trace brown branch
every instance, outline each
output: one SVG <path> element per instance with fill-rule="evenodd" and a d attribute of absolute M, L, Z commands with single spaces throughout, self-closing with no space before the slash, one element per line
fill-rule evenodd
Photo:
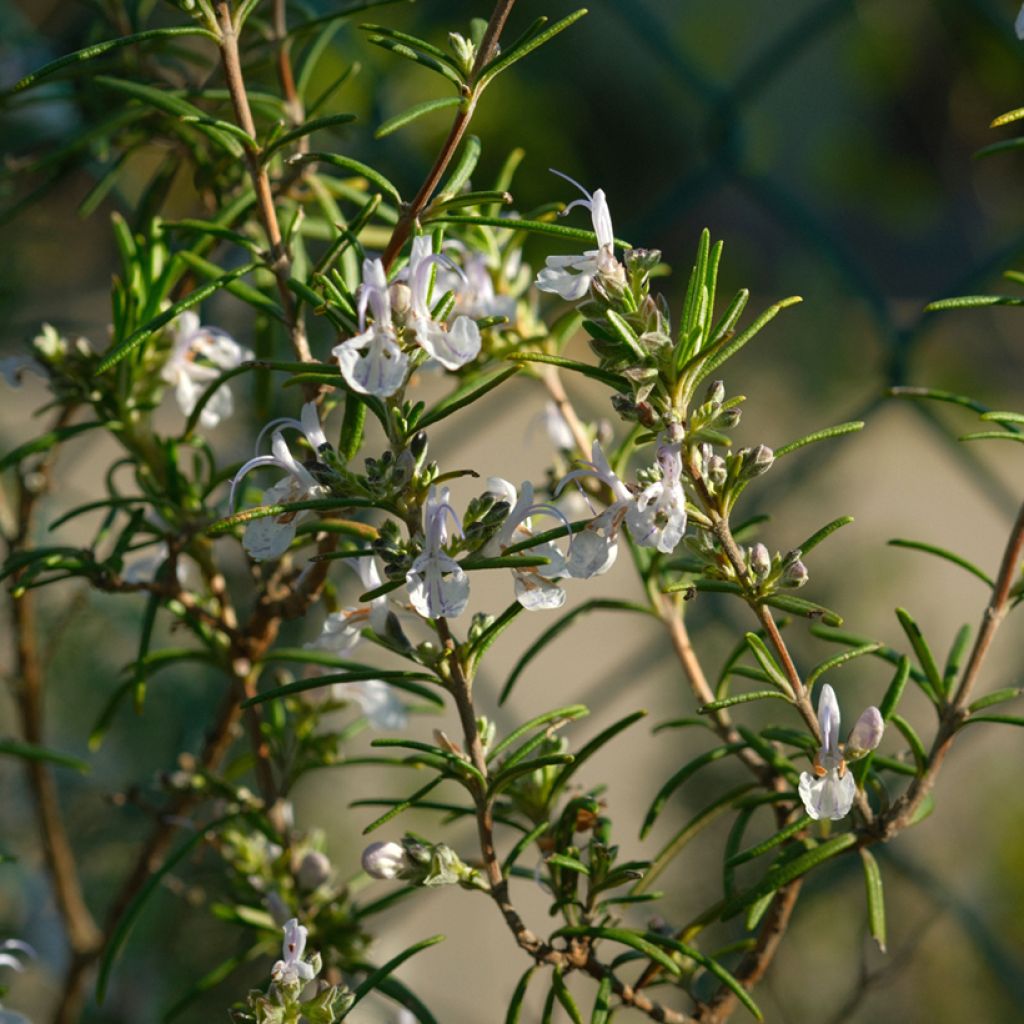
<path fill-rule="evenodd" d="M 915 778 L 907 790 L 875 824 L 874 828 L 865 832 L 861 846 L 888 840 L 908 825 L 933 787 L 939 771 L 960 727 L 968 717 L 967 705 L 997 629 L 1009 610 L 1010 594 L 1016 580 L 1024 551 L 1024 505 L 1022 505 L 1009 536 L 991 597 L 983 613 L 979 631 L 953 700 L 944 708 L 924 773 Z"/>
<path fill-rule="evenodd" d="M 217 0 L 217 11 L 220 39 L 219 45 L 225 77 L 238 125 L 252 140 L 252 145 L 244 146 L 244 155 L 257 200 L 257 205 L 270 247 L 270 269 L 274 275 L 292 346 L 299 360 L 303 362 L 313 362 L 302 316 L 298 311 L 289 286 L 291 261 L 282 237 L 269 177 L 258 147 L 256 128 L 249 103 L 240 60 L 237 32 L 228 0 Z M 308 400 L 313 400 L 318 392 L 317 385 L 305 385 L 304 390 Z"/>
<path fill-rule="evenodd" d="M 71 966 L 68 973 L 69 981 L 55 1019 L 58 1024 L 68 1024 L 78 1017 L 85 988 L 77 978 L 76 965 L 96 954 L 102 945 L 102 935 L 86 903 L 73 851 L 61 811 L 56 782 L 49 766 L 42 761 L 26 760 L 25 767 L 46 863 L 53 887 L 55 899 L 71 951 Z M 15 668 L 17 675 L 15 694 L 23 737 L 30 743 L 45 746 L 46 738 L 44 703 L 45 671 L 37 643 L 36 592 L 30 590 L 17 597 L 8 594 L 8 612 L 14 639 Z M 56 446 L 25 473 L 19 473 L 16 479 L 16 512 L 13 536 L 5 538 L 9 556 L 26 548 L 32 533 L 38 499 L 46 492 L 58 450 Z M 54 430 L 68 425 L 75 413 L 75 406 L 67 406 L 57 415 Z M 30 488 L 25 481 L 30 476 L 36 479 Z"/>
<path fill-rule="evenodd" d="M 673 648 L 696 699 L 702 706 L 715 701 L 715 695 L 692 646 L 682 613 L 670 595 L 662 595 L 661 619 L 666 628 Z M 786 783 L 767 762 L 747 746 L 743 746 L 736 754 L 755 775 L 760 783 L 770 790 L 780 791 L 786 787 Z M 722 741 L 730 744 L 743 743 L 742 737 L 733 725 L 728 712 L 723 709 L 710 716 L 711 723 Z"/>
<path fill-rule="evenodd" d="M 516 0 L 498 0 L 493 10 L 466 83 L 462 89 L 463 100 L 449 132 L 434 163 L 415 197 L 402 211 L 382 258 L 385 271 L 390 268 L 409 236 L 420 215 L 426 207 L 453 157 L 469 125 L 482 91 L 479 84 L 480 74 L 496 53 L 501 33 Z"/>
<path fill-rule="evenodd" d="M 799 878 L 777 891 L 761 925 L 755 945 L 743 958 L 733 974 L 746 990 L 751 991 L 764 976 L 772 962 L 788 926 L 791 915 L 802 886 L 803 879 Z M 713 999 L 698 1011 L 697 1018 L 702 1024 L 723 1024 L 737 1008 L 739 998 L 731 989 L 721 985 Z"/>
<path fill-rule="evenodd" d="M 547 371 L 542 373 L 542 379 L 551 399 L 568 427 L 581 456 L 586 459 L 590 457 L 591 443 L 584 426 L 566 392 L 560 376 L 555 367 L 550 367 Z"/>
<path fill-rule="evenodd" d="M 298 124 L 304 119 L 304 107 L 296 88 L 290 54 L 290 43 L 287 37 L 286 0 L 274 0 L 272 18 L 274 37 L 278 45 L 277 56 L 278 79 L 281 87 L 286 109 L 293 123 Z M 299 143 L 300 150 L 308 149 L 308 136 L 304 136 Z"/>
<path fill-rule="evenodd" d="M 472 792 L 477 811 L 476 816 L 481 853 L 491 897 L 499 908 L 517 944 L 539 964 L 545 964 L 561 971 L 582 970 L 599 980 L 610 977 L 613 990 L 625 1004 L 642 1011 L 653 1020 L 667 1024 L 694 1024 L 693 1018 L 651 1000 L 639 990 L 621 981 L 612 970 L 594 957 L 587 946 L 575 945 L 566 950 L 557 949 L 534 934 L 525 924 L 510 899 L 507 882 L 496 854 L 493 832 L 493 801 L 484 788 L 475 785 Z M 436 619 L 438 634 L 446 650 L 447 678 L 445 682 L 455 702 L 463 732 L 466 751 L 472 764 L 486 781 L 489 770 L 477 723 L 477 717 L 472 698 L 472 683 L 460 659 L 446 618 Z"/>

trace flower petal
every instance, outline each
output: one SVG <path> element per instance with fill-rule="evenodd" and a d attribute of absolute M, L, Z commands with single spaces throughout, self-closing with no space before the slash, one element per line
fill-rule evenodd
<path fill-rule="evenodd" d="M 850 812 L 856 791 L 856 785 L 851 772 L 847 771 L 840 776 L 834 768 L 824 776 L 818 777 L 807 772 L 800 773 L 799 794 L 809 816 L 816 820 L 824 819 L 837 820 L 844 818 Z"/>
<path fill-rule="evenodd" d="M 480 332 L 475 322 L 466 316 L 458 316 L 450 330 L 432 320 L 418 317 L 415 323 L 416 340 L 425 351 L 447 369 L 456 370 L 475 359 L 480 352 L 481 344 Z"/>
<path fill-rule="evenodd" d="M 822 749 L 824 753 L 834 755 L 838 753 L 838 741 L 840 722 L 839 706 L 833 688 L 827 683 L 822 686 L 819 698 L 817 710 L 818 720 L 822 735 Z"/>

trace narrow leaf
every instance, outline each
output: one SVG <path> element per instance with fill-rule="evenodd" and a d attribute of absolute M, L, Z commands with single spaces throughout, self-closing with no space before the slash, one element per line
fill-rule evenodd
<path fill-rule="evenodd" d="M 858 657 L 874 653 L 883 646 L 879 643 L 871 643 L 843 652 L 817 665 L 808 675 L 805 680 L 805 685 L 809 691 L 815 681 L 827 672 L 839 667 Z"/>
<path fill-rule="evenodd" d="M 719 746 L 694 758 L 676 772 L 664 783 L 647 811 L 640 833 L 640 839 L 646 838 L 668 800 L 675 791 L 701 768 L 734 753 L 743 748 L 743 744 L 738 742 Z"/>
<path fill-rule="evenodd" d="M 984 582 L 990 587 L 994 586 L 994 582 L 988 574 L 966 559 L 944 548 L 918 541 L 897 538 L 888 540 L 888 545 L 920 551 L 931 554 L 950 562 L 966 570 Z"/>
<path fill-rule="evenodd" d="M 625 945 L 642 953 L 645 957 L 658 963 L 677 978 L 681 973 L 681 968 L 672 957 L 665 952 L 649 938 L 643 937 L 625 928 L 569 926 L 558 930 L 555 935 L 569 937 L 586 937 L 610 941 Z"/>
<path fill-rule="evenodd" d="M 833 533 L 839 529 L 853 522 L 854 518 L 851 516 L 843 516 L 834 520 L 822 527 L 809 537 L 802 543 L 796 547 L 805 555 Z"/>
<path fill-rule="evenodd" d="M 594 754 L 621 732 L 647 715 L 647 710 L 638 710 L 627 715 L 618 720 L 587 743 L 574 756 L 574 760 L 566 766 L 558 775 L 551 787 L 552 798 L 563 789 L 576 771 Z"/>
<path fill-rule="evenodd" d="M 515 684 L 532 660 L 538 656 L 544 648 L 566 629 L 578 618 L 590 612 L 600 610 L 627 611 L 645 614 L 650 614 L 650 609 L 646 606 L 630 602 L 611 599 L 591 599 L 566 613 L 544 632 L 521 656 L 514 667 L 499 696 L 499 704 L 504 703 L 510 694 Z"/>
<path fill-rule="evenodd" d="M 419 952 L 444 940 L 445 936 L 439 934 L 423 940 L 411 946 L 371 973 L 353 992 L 354 998 L 352 1006 L 357 1005 L 367 994 L 375 989 L 380 981 L 392 973 L 407 960 Z"/>
<path fill-rule="evenodd" d="M 25 760 L 46 762 L 65 767 L 71 768 L 81 773 L 88 773 L 90 769 L 90 764 L 76 757 L 56 751 L 31 743 L 10 739 L 0 739 L 0 755 L 7 755 L 17 757 Z"/>
<path fill-rule="evenodd" d="M 538 965 L 534 964 L 529 967 L 520 978 L 513 993 L 505 1019 L 505 1024 L 519 1024 L 526 994 L 529 983 L 533 975 L 538 969 Z"/>
<path fill-rule="evenodd" d="M 397 203 L 401 203 L 401 196 L 396 186 L 376 170 L 354 159 L 337 154 L 320 152 L 313 152 L 297 155 L 289 160 L 290 164 L 302 164 L 312 162 L 319 162 L 338 167 L 349 172 L 354 175 L 364 177 L 378 188 L 392 197 Z"/>
<path fill-rule="evenodd" d="M 866 425 L 861 421 L 853 421 L 820 430 L 775 449 L 774 454 L 778 458 L 809 444 L 860 431 Z"/>
<path fill-rule="evenodd" d="M 518 362 L 534 362 L 552 365 L 598 380 L 618 391 L 623 392 L 629 389 L 627 383 L 618 375 L 588 364 L 558 356 L 537 352 L 515 352 L 505 358 Z"/>
<path fill-rule="evenodd" d="M 68 66 L 80 64 L 104 55 L 121 47 L 143 43 L 153 39 L 189 36 L 202 36 L 217 43 L 217 36 L 210 31 L 196 26 L 182 26 L 153 29 L 97 43 L 58 58 L 22 78 L 9 90 L 9 94 L 15 94 L 35 85 L 43 79 Z"/>
<path fill-rule="evenodd" d="M 340 113 L 317 118 L 306 122 L 278 137 L 263 150 L 262 158 L 264 162 L 278 150 L 317 131 L 353 122 L 357 115 L 346 113 Z"/>
<path fill-rule="evenodd" d="M 802 598 L 784 594 L 773 594 L 763 599 L 763 603 L 789 613 L 820 621 L 827 625 L 835 627 L 842 625 L 843 619 L 838 613 L 820 605 Z"/>
<path fill-rule="evenodd" d="M 180 314 L 196 305 L 223 288 L 230 282 L 249 273 L 257 267 L 257 263 L 249 263 L 200 286 L 166 310 L 135 331 L 105 355 L 96 372 L 103 373 L 118 363 L 162 327 L 170 322 Z"/>
<path fill-rule="evenodd" d="M 873 854 L 866 847 L 859 850 L 864 870 L 869 929 L 881 952 L 886 953 L 886 921 L 883 886 L 880 870 Z"/>
<path fill-rule="evenodd" d="M 776 690 L 762 690 L 735 695 L 708 703 L 698 708 L 698 714 L 709 714 L 736 705 L 768 698 L 782 699 L 791 702 L 787 695 Z"/>
<path fill-rule="evenodd" d="M 374 134 L 375 138 L 380 139 L 385 137 L 423 116 L 438 110 L 447 109 L 457 106 L 463 102 L 462 96 L 453 96 L 421 102 L 383 122 Z"/>
<path fill-rule="evenodd" d="M 925 676 L 925 680 L 918 680 L 918 684 L 934 704 L 939 705 L 941 701 L 940 696 L 943 684 L 942 677 L 932 653 L 917 623 L 904 608 L 896 608 L 896 615 L 913 648 L 920 666 Z"/>
<path fill-rule="evenodd" d="M 413 433 L 439 422 L 457 411 L 471 404 L 516 374 L 521 367 L 516 366 L 500 370 L 485 376 L 475 378 L 449 396 L 443 399 L 424 414 L 416 423 L 409 433 Z"/>
<path fill-rule="evenodd" d="M 768 872 L 764 878 L 750 889 L 738 895 L 735 899 L 729 900 L 723 909 L 722 918 L 727 919 L 735 915 L 754 902 L 782 888 L 814 868 L 856 844 L 857 836 L 853 833 L 847 832 L 831 838 L 821 843 Z"/>
<path fill-rule="evenodd" d="M 525 40 L 518 46 L 492 60 L 483 70 L 479 79 L 481 86 L 485 86 L 500 74 L 534 50 L 548 41 L 588 13 L 587 8 L 581 8 L 564 18 Z"/>

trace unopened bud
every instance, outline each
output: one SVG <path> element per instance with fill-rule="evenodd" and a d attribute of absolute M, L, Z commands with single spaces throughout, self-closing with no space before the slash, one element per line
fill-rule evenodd
<path fill-rule="evenodd" d="M 457 59 L 463 70 L 468 73 L 473 67 L 476 55 L 476 48 L 471 40 L 456 32 L 449 32 L 449 43 Z"/>
<path fill-rule="evenodd" d="M 389 294 L 393 316 L 399 323 L 403 323 L 411 307 L 411 289 L 403 282 L 396 282 L 389 287 Z"/>
<path fill-rule="evenodd" d="M 795 588 L 803 586 L 809 580 L 809 573 L 806 567 L 802 561 L 798 560 L 788 566 L 785 571 L 782 578 L 782 582 L 784 586 Z"/>
<path fill-rule="evenodd" d="M 722 412 L 717 419 L 717 425 L 725 429 L 731 429 L 739 424 L 741 417 L 741 409 L 734 407 Z"/>
<path fill-rule="evenodd" d="M 328 858 L 322 853 L 318 851 L 308 851 L 302 858 L 295 875 L 296 881 L 300 890 L 307 892 L 312 892 L 328 881 L 331 873 L 331 864 Z"/>
<path fill-rule="evenodd" d="M 714 380 L 708 389 L 705 398 L 705 404 L 709 404 L 720 405 L 724 400 L 726 392 L 723 380 Z"/>
<path fill-rule="evenodd" d="M 860 716 L 850 733 L 846 744 L 845 753 L 847 761 L 853 761 L 861 758 L 878 746 L 884 733 L 884 721 L 878 708 L 870 705 Z"/>
<path fill-rule="evenodd" d="M 762 444 L 751 450 L 747 450 L 743 455 L 742 471 L 744 476 L 749 479 L 762 475 L 770 469 L 774 462 L 775 457 L 772 449 Z"/>
<path fill-rule="evenodd" d="M 661 251 L 656 249 L 635 248 L 626 250 L 623 255 L 623 259 L 627 268 L 632 272 L 641 273 L 650 273 L 661 261 Z"/>
<path fill-rule="evenodd" d="M 418 463 L 425 457 L 428 449 L 428 438 L 426 432 L 421 430 L 414 435 L 409 445 L 409 449 Z"/>
<path fill-rule="evenodd" d="M 728 476 L 728 470 L 726 462 L 722 456 L 716 455 L 712 455 L 707 462 L 705 474 L 708 481 L 715 487 L 720 487 L 725 483 Z"/>
<path fill-rule="evenodd" d="M 772 562 L 770 554 L 766 546 L 762 543 L 757 543 L 750 550 L 749 565 L 755 576 L 759 579 L 764 579 L 770 571 L 772 566 Z"/>
<path fill-rule="evenodd" d="M 371 877 L 388 880 L 398 877 L 409 865 L 405 849 L 399 842 L 377 842 L 367 847 L 364 851 L 361 858 L 362 867 Z"/>

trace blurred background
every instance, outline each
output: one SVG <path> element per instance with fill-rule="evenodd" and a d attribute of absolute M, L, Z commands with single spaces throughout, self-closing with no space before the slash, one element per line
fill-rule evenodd
<path fill-rule="evenodd" d="M 677 309 L 701 228 L 726 241 L 719 294 L 751 288 L 750 316 L 787 294 L 803 296 L 729 366 L 728 393 L 749 395 L 737 441 L 775 446 L 832 423 L 865 418 L 863 433 L 789 457 L 748 492 L 744 513 L 771 513 L 762 538 L 783 551 L 840 514 L 857 520 L 812 556 L 806 596 L 841 611 L 851 631 L 905 647 L 892 608 L 909 608 L 943 657 L 961 623 L 977 624 L 987 594 L 970 575 L 885 541 L 904 536 L 950 547 L 994 572 L 1021 492 L 1019 446 L 957 445 L 956 436 L 980 427 L 970 412 L 885 397 L 890 385 L 916 384 L 961 391 L 997 409 L 1024 407 L 1022 321 L 1013 309 L 924 313 L 926 303 L 948 295 L 1013 289 L 998 277 L 1024 256 L 1020 152 L 975 158 L 980 148 L 1015 135 L 988 123 L 1024 101 L 1024 45 L 1013 34 L 1013 0 L 687 0 L 605 0 L 577 25 L 522 63 L 488 92 L 472 125 L 485 147 L 475 184 L 484 188 L 515 145 L 528 153 L 513 187 L 517 209 L 574 197 L 550 166 L 607 193 L 618 237 L 661 250 L 676 274 L 663 285 Z M 878 854 L 887 886 L 890 953 L 883 957 L 866 936 L 862 877 L 855 863 L 815 873 L 800 900 L 789 939 L 756 997 L 772 1023 L 1012 1021 L 1024 1003 L 1024 824 L 1019 793 L 1020 734 L 1006 726 L 963 734 L 940 779 L 936 813 Z M 47 590 L 50 743 L 93 760 L 91 775 L 59 778 L 91 905 L 102 909 L 146 821 L 110 797 L 173 767 L 174 751 L 196 745 L 218 692 L 200 670 L 164 674 L 142 718 L 122 715 L 98 755 L 87 755 L 86 736 L 127 660 L 143 602 Z M 506 729 L 543 707 L 583 700 L 594 712 L 571 733 L 578 740 L 639 706 L 651 714 L 591 764 L 585 782 L 609 781 L 605 799 L 627 857 L 651 856 L 680 823 L 730 783 L 732 766 L 713 766 L 682 791 L 646 845 L 635 837 L 650 796 L 692 750 L 690 731 L 651 733 L 649 725 L 693 710 L 683 680 L 656 625 L 588 615 L 532 665 L 502 709 L 492 703 L 511 664 L 546 624 L 534 616 L 499 644 L 479 686 L 481 708 Z M 44 320 L 104 342 L 115 253 L 108 215 L 133 200 L 148 179 L 145 153 L 84 216 L 80 207 L 110 163 L 101 148 L 13 175 L 95 114 L 100 100 L 87 89 L 59 89 L 3 113 L 0 207 L 7 257 L 0 287 L 0 357 L 17 352 Z M 450 938 L 404 966 L 401 976 L 446 1024 L 499 1021 L 522 963 L 493 908 L 466 892 L 425 892 L 384 918 L 373 956 L 378 960 L 440 930 Z M 239 948 L 235 930 L 210 918 L 204 878 L 183 875 L 140 920 L 115 974 L 109 1002 L 83 1019 L 138 1024 L 159 1020 L 190 983 Z M 448 128 L 442 113 L 375 143 L 372 128 L 417 100 L 446 94 L 440 80 L 367 44 L 353 21 L 335 35 L 323 78 L 357 61 L 362 69 L 328 109 L 359 114 L 345 152 L 382 168 L 406 195 L 415 191 Z M 0 868 L 0 937 L 23 937 L 42 953 L 39 962 L 14 982 L 9 1004 L 44 1021 L 66 957 L 17 764 L 0 760 L 0 852 L 19 859 Z M 514 480 L 541 479 L 551 454 L 536 422 L 543 396 L 519 382 L 484 402 L 475 431 L 445 423 L 432 439 L 432 453 L 448 467 L 469 466 Z M 0 86 L 96 37 L 96 5 L 57 0 L 0 0 Z M 345 810 L 352 798 L 404 794 L 409 780 L 351 768 L 311 775 L 295 797 L 298 823 L 327 830 L 331 857 L 342 877 L 354 871 L 368 812 Z M 664 919 L 683 922 L 717 893 L 723 830 L 709 829 L 662 879 Z M 485 2 L 422 0 L 379 7 L 365 17 L 437 41 L 490 10 Z M 748 623 L 740 609 L 706 594 L 688 612 L 696 648 L 713 676 Z M 848 722 L 884 692 L 890 671 L 863 658 L 834 680 Z M 61 463 L 51 513 L 87 499 L 105 452 L 80 448 Z M 4 394 L 0 448 L 32 437 L 43 391 L 30 382 Z M 1024 642 L 1014 622 L 1001 631 L 980 691 L 1020 684 Z M 266 976 L 270 962 L 253 965 L 190 1006 L 178 1020 L 209 1021 Z M 622 563 L 613 574 L 570 592 L 570 602 L 636 587 Z M 540 14 L 561 18 L 575 4 L 519 0 L 508 38 Z M 410 816 L 408 826 L 470 851 L 472 831 Z M 791 642 L 805 667 L 836 651 L 796 624 Z M 546 895 L 521 882 L 516 893 L 534 930 L 544 929 Z M 586 417 L 612 417 L 603 393 L 569 384 Z M 251 445 L 252 426 L 239 418 L 218 438 L 239 456 Z M 216 318 L 246 342 L 245 314 L 227 300 Z M 498 586 L 474 588 L 474 607 L 502 608 L 510 596 Z M 927 708 L 909 697 L 904 715 L 930 736 Z M 7 694 L 0 698 L 0 734 L 16 729 Z M 393 1020 L 382 1002 L 360 1019 Z M 414 719 L 413 736 L 445 723 Z"/>

